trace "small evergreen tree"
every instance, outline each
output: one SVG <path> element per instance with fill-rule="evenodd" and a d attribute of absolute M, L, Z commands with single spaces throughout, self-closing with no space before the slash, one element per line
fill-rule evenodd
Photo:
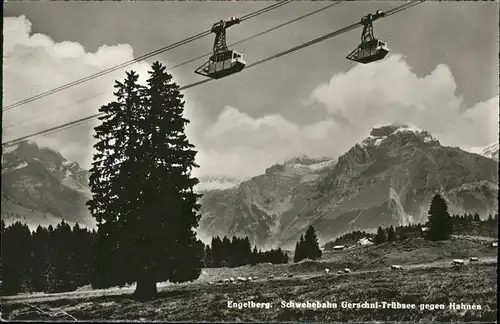
<path fill-rule="evenodd" d="M 396 241 L 396 236 L 395 231 L 393 226 L 392 225 L 388 228 L 387 233 L 387 241 L 392 242 Z"/>
<path fill-rule="evenodd" d="M 314 226 L 309 226 L 304 237 L 304 249 L 305 257 L 310 259 L 313 260 L 317 260 L 321 258 L 322 254 L 322 252 L 319 246 L 318 239 L 315 231 L 313 227 Z"/>
<path fill-rule="evenodd" d="M 212 251 L 209 245 L 206 245 L 205 249 L 204 258 L 204 266 L 208 268 L 213 266 Z"/>
<path fill-rule="evenodd" d="M 450 239 L 449 238 L 452 232 L 452 224 L 450 216 L 448 212 L 446 201 L 438 193 L 433 199 L 431 203 L 429 211 L 428 224 L 429 229 L 427 233 L 427 238 L 434 241 Z"/>
<path fill-rule="evenodd" d="M 384 230 L 379 225 L 374 241 L 375 244 L 381 244 L 386 242 L 386 235 Z"/>
<path fill-rule="evenodd" d="M 258 252 L 256 247 L 255 245 L 251 255 L 250 264 L 253 265 L 257 264 L 258 262 Z"/>
<path fill-rule="evenodd" d="M 296 244 L 295 250 L 294 253 L 294 263 L 299 262 L 305 258 L 304 245 L 304 238 L 301 234 L 299 241 Z"/>

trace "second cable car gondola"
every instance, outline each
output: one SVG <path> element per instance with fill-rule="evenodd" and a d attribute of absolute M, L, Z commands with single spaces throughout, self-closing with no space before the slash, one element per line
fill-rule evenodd
<path fill-rule="evenodd" d="M 361 19 L 361 23 L 363 24 L 363 30 L 361 38 L 361 44 L 353 51 L 349 54 L 346 58 L 353 61 L 364 64 L 373 62 L 379 60 L 383 59 L 389 52 L 387 45 L 383 40 L 375 38 L 373 32 L 373 21 L 381 17 L 385 16 L 385 12 L 379 10 L 374 14 L 370 14 L 366 16 Z"/>
<path fill-rule="evenodd" d="M 246 63 L 241 54 L 233 50 L 229 50 L 226 44 L 226 29 L 235 24 L 240 23 L 240 19 L 236 17 L 231 17 L 230 19 L 225 21 L 223 20 L 213 25 L 211 31 L 216 34 L 213 50 L 213 54 L 206 63 L 197 69 L 195 73 L 215 79 L 218 79 L 241 71 L 246 65 Z"/>

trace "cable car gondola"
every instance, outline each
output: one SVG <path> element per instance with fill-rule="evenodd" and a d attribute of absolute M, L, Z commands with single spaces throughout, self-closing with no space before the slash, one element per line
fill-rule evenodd
<path fill-rule="evenodd" d="M 229 50 L 226 44 L 226 29 L 235 24 L 240 23 L 240 19 L 236 17 L 231 17 L 228 21 L 221 20 L 213 25 L 211 31 L 216 34 L 213 50 L 213 54 L 206 63 L 197 69 L 195 73 L 215 79 L 217 79 L 239 72 L 247 65 L 241 54 L 233 50 Z"/>
<path fill-rule="evenodd" d="M 346 58 L 353 61 L 364 64 L 373 62 L 379 60 L 383 59 L 389 52 L 387 45 L 383 40 L 375 38 L 373 32 L 373 21 L 381 17 L 385 16 L 385 12 L 379 10 L 374 14 L 370 14 L 362 18 L 360 22 L 364 25 L 361 39 L 361 43 L 354 51 L 349 54 Z"/>

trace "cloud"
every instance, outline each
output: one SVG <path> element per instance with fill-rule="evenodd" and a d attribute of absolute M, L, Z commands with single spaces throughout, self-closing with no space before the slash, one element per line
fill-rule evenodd
<path fill-rule="evenodd" d="M 351 132 L 365 132 L 376 124 L 386 124 L 394 122 L 410 123 L 431 132 L 446 145 L 461 146 L 466 147 L 484 145 L 494 142 L 498 136 L 498 97 L 477 104 L 469 109 L 465 109 L 462 97 L 456 94 L 456 84 L 450 69 L 445 65 L 440 64 L 429 74 L 423 77 L 419 77 L 414 73 L 401 55 L 392 55 L 385 60 L 367 65 L 357 65 L 348 72 L 334 75 L 327 84 L 321 85 L 314 90 L 311 96 L 311 100 L 321 104 L 326 108 L 331 116 L 341 116 L 347 129 Z"/>
<path fill-rule="evenodd" d="M 31 33 L 31 22 L 24 16 L 4 18 L 3 106 L 5 106 L 90 75 L 124 62 L 132 60 L 134 56 L 132 47 L 126 43 L 111 46 L 103 45 L 94 53 L 87 52 L 81 44 L 74 42 L 56 42 L 46 35 Z M 74 120 L 97 113 L 99 107 L 113 99 L 113 90 L 114 80 L 124 80 L 124 70 L 134 70 L 140 74 L 139 82 L 144 83 L 149 67 L 146 63 L 137 63 L 128 67 L 70 88 L 21 106 L 5 111 L 3 115 L 3 141 L 7 141 Z M 93 128 L 98 122 L 94 120 L 83 125 L 35 139 L 41 144 L 50 146 L 58 150 L 69 159 L 78 161 L 87 166 L 92 154 Z"/>
<path fill-rule="evenodd" d="M 239 111 L 235 108 L 228 106 L 221 112 L 216 121 L 205 130 L 202 146 L 210 149 L 200 151 L 197 162 L 201 167 L 199 173 L 204 174 L 209 173 L 226 175 L 239 178 L 252 176 L 261 173 L 270 166 L 291 157 L 304 154 L 315 157 L 324 156 L 334 146 L 333 141 L 325 141 L 335 124 L 334 120 L 321 121 L 315 124 L 301 127 L 287 120 L 280 115 L 276 114 L 255 118 Z"/>
<path fill-rule="evenodd" d="M 328 118 L 305 126 L 299 126 L 285 119 L 281 115 L 275 114 L 255 118 L 243 113 L 232 107 L 226 107 L 215 122 L 205 132 L 204 145 L 212 149 L 199 155 L 199 162 L 202 166 L 200 173 L 209 172 L 238 176 L 249 176 L 262 173 L 264 169 L 277 162 L 301 154 L 336 157 L 344 153 L 356 143 L 367 137 L 372 127 L 376 125 L 392 124 L 396 122 L 412 124 L 429 131 L 445 145 L 460 146 L 464 148 L 489 144 L 497 140 L 498 132 L 498 97 L 476 104 L 473 108 L 465 109 L 462 98 L 456 94 L 456 85 L 450 69 L 444 65 L 439 65 L 429 74 L 423 77 L 416 76 L 401 56 L 393 55 L 383 61 L 367 65 L 358 65 L 345 73 L 334 74 L 328 83 L 320 85 L 314 90 L 304 106 L 307 110 L 313 104 L 323 106 L 328 112 Z"/>

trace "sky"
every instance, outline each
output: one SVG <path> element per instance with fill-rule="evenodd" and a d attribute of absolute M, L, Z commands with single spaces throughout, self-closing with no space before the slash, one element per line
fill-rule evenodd
<path fill-rule="evenodd" d="M 242 179 L 263 173 L 267 167 L 298 155 L 338 157 L 366 137 L 375 124 L 409 123 L 431 132 L 442 144 L 466 148 L 491 144 L 498 140 L 498 2 L 428 2 L 374 22 L 375 35 L 388 43 L 390 54 L 379 62 L 363 65 L 344 59 L 360 42 L 361 28 L 351 31 L 225 78 L 184 90 L 185 114 L 190 120 L 188 136 L 198 149 L 198 176 L 221 175 Z M 242 16 L 273 4 L 265 1 L 238 2 L 234 1 L 140 2 L 9 2 L 4 4 L 3 107 L 100 71 L 207 30 L 218 20 L 232 16 Z M 3 112 L 3 142 L 96 113 L 100 106 L 113 100 L 113 82 L 124 78 L 126 70 L 134 69 L 144 81 L 151 63 L 157 60 L 170 67 L 211 51 L 214 38 L 213 34 L 128 67 L 35 101 Z M 241 53 L 249 64 L 358 21 L 362 16 L 380 9 L 387 10 L 401 4 L 394 1 L 360 1 L 341 3 L 321 12 L 231 48 Z M 227 32 L 227 43 L 232 43 L 328 5 L 327 1 L 296 1 L 231 27 Z M 38 143 L 59 150 L 69 161 L 77 161 L 87 169 L 92 161 L 93 129 L 99 121 L 93 121 L 37 138 Z M 169 71 L 180 86 L 204 79 L 192 72 L 205 61 L 200 60 Z"/>

